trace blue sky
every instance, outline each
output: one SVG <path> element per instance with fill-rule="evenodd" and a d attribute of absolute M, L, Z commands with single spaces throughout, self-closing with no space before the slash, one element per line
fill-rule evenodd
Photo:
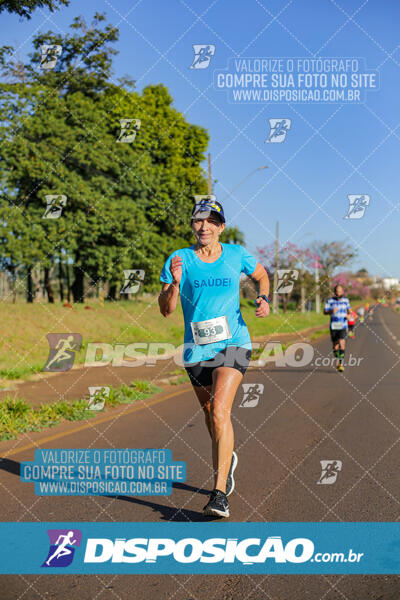
<path fill-rule="evenodd" d="M 87 0 L 83 2 L 71 0 L 70 6 L 55 12 L 37 9 L 30 21 L 22 21 L 16 16 L 2 13 L 0 24 L 1 43 L 20 46 L 20 55 L 27 56 L 31 50 L 30 40 L 36 31 L 66 31 L 74 16 L 83 14 L 89 22 L 96 11 L 106 13 L 108 21 L 120 28 L 120 38 L 116 46 L 119 53 L 114 62 L 114 77 L 129 75 L 136 80 L 139 92 L 145 85 L 163 82 L 170 91 L 177 109 L 184 112 L 188 121 L 209 129 L 213 177 L 218 180 L 214 192 L 220 201 L 251 172 L 264 164 L 270 168 L 255 173 L 224 202 L 227 221 L 244 231 L 247 248 L 251 251 L 272 241 L 276 224 L 279 220 L 281 240 L 307 245 L 314 240 L 346 240 L 358 249 L 358 258 L 350 265 L 353 269 L 365 267 L 374 275 L 400 277 L 399 210 L 398 192 L 400 181 L 399 155 L 400 145 L 400 49 L 398 33 L 400 10 L 398 0 L 209 0 L 135 0 Z M 378 73 L 379 89 L 366 92 L 363 103 L 229 103 L 227 93 L 214 87 L 214 72 L 226 70 L 229 59 L 249 57 L 309 57 L 357 57 L 365 59 L 365 67 Z M 194 54 L 192 44 L 215 44 L 215 53 L 207 69 L 190 69 Z M 361 219 L 344 219 L 348 206 L 348 194 L 368 194 L 370 203 Z M 291 119 L 290 128 L 283 143 L 267 143 L 270 118 Z"/>

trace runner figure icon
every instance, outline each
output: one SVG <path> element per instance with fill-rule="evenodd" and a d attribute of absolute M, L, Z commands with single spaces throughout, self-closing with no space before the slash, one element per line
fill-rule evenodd
<path fill-rule="evenodd" d="M 65 360 L 70 359 L 70 354 L 67 352 L 76 352 L 76 348 L 71 343 L 73 340 L 73 336 L 71 335 L 64 339 L 60 339 L 56 347 L 58 351 L 50 362 L 48 363 L 47 367 L 49 369 L 52 364 Z"/>
<path fill-rule="evenodd" d="M 139 289 L 141 284 L 144 280 L 145 271 L 141 269 L 132 269 L 128 270 L 124 270 L 125 281 L 120 290 L 120 294 L 131 294 L 136 293 Z"/>
<path fill-rule="evenodd" d="M 55 558 L 60 558 L 67 555 L 72 554 L 72 550 L 65 546 L 76 544 L 77 540 L 72 539 L 74 534 L 73 531 L 69 531 L 67 535 L 60 535 L 55 543 L 57 545 L 57 549 L 55 551 L 52 556 L 49 557 L 45 564 L 49 566 L 51 561 Z M 60 540 L 64 540 L 61 543 Z"/>
<path fill-rule="evenodd" d="M 58 218 L 62 215 L 63 209 L 66 205 L 67 201 L 67 195 L 46 195 L 45 197 L 47 204 L 45 212 L 42 218 L 50 219 L 54 219 Z"/>
<path fill-rule="evenodd" d="M 80 334 L 47 334 L 50 347 L 49 357 L 43 370 L 46 371 L 66 371 L 72 368 L 75 358 L 75 354 L 80 351 L 82 339 Z"/>
<path fill-rule="evenodd" d="M 264 141 L 267 143 L 282 143 L 286 138 L 287 134 L 291 127 L 291 119 L 269 119 L 270 131 L 268 138 Z"/>
<path fill-rule="evenodd" d="M 211 59 L 214 55 L 215 51 L 215 46 L 211 44 L 206 45 L 194 44 L 193 48 L 195 55 L 192 63 L 190 66 L 191 69 L 204 69 L 208 67 L 210 63 Z"/>
<path fill-rule="evenodd" d="M 49 537 L 50 545 L 45 560 L 40 567 L 54 569 L 65 568 L 69 566 L 73 561 L 76 550 L 81 545 L 82 537 L 82 532 L 78 529 L 51 529 L 46 531 Z"/>
<path fill-rule="evenodd" d="M 348 211 L 344 218 L 349 219 L 359 219 L 363 217 L 366 210 L 370 203 L 370 196 L 366 194 L 362 195 L 356 195 L 348 194 L 349 206 Z"/>
<path fill-rule="evenodd" d="M 336 482 L 338 474 L 342 469 L 342 461 L 338 460 L 327 461 L 327 460 L 320 461 L 322 472 L 317 484 L 332 484 Z"/>
<path fill-rule="evenodd" d="M 258 405 L 260 397 L 263 393 L 264 389 L 264 385 L 256 383 L 257 384 L 242 384 L 244 395 L 239 407 L 254 407 Z"/>
<path fill-rule="evenodd" d="M 298 271 L 294 269 L 278 269 L 278 280 L 276 289 L 274 293 L 282 294 L 291 292 L 294 286 L 295 281 L 298 279 Z"/>

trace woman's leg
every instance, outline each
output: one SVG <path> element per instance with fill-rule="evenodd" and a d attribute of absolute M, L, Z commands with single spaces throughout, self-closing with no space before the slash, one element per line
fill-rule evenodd
<path fill-rule="evenodd" d="M 204 413 L 206 426 L 212 440 L 212 436 L 211 405 L 212 391 L 212 385 L 200 387 L 201 386 L 192 386 L 198 399 L 201 407 Z M 214 473 L 217 469 L 217 457 L 213 450 L 212 454 L 213 466 Z"/>
<path fill-rule="evenodd" d="M 213 372 L 213 378 L 211 410 L 211 424 L 212 442 L 213 460 L 215 479 L 215 485 L 214 487 L 224 492 L 226 491 L 226 482 L 231 462 L 234 445 L 234 436 L 231 418 L 231 410 L 235 395 L 243 376 L 239 370 L 229 367 L 218 367 Z"/>
<path fill-rule="evenodd" d="M 205 423 L 211 437 L 212 437 L 211 422 L 211 418 L 210 413 L 211 407 L 212 385 L 208 386 L 201 387 L 197 386 L 193 386 L 194 391 L 199 401 L 200 405 L 203 410 L 205 417 Z"/>

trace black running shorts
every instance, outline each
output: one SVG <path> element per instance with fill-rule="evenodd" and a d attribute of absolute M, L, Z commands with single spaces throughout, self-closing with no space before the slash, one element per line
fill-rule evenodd
<path fill-rule="evenodd" d="M 331 329 L 330 332 L 332 342 L 335 343 L 339 341 L 341 339 L 345 339 L 347 334 L 347 328 L 342 328 L 344 329 L 337 330 Z"/>
<path fill-rule="evenodd" d="M 195 363 L 188 364 L 185 368 L 193 386 L 204 387 L 212 385 L 212 374 L 215 369 L 222 366 L 234 368 L 244 375 L 251 359 L 251 350 L 249 349 L 237 346 L 228 346 L 217 354 L 211 359 Z"/>

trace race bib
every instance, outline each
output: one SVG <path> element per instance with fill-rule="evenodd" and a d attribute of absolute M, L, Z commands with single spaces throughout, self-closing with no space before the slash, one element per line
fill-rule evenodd
<path fill-rule="evenodd" d="M 231 334 L 228 322 L 226 316 L 222 316 L 213 319 L 196 322 L 191 322 L 191 328 L 195 344 L 202 345 L 217 342 L 231 338 Z"/>
<path fill-rule="evenodd" d="M 341 321 L 334 321 L 332 322 L 331 323 L 331 329 L 336 330 L 340 330 L 346 327 L 345 326 Z"/>

